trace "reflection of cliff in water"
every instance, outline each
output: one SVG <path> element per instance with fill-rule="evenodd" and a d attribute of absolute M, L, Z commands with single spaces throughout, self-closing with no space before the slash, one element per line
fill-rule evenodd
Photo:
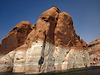
<path fill-rule="evenodd" d="M 100 75 L 100 66 L 94 66 L 92 67 L 84 68 L 76 69 L 72 69 L 65 71 L 53 72 L 47 73 L 37 74 L 40 75 Z M 14 73 L 10 72 L 6 72 L 4 73 L 0 73 L 0 75 L 26 75 L 23 73 Z M 32 75 L 34 75 L 33 73 Z"/>

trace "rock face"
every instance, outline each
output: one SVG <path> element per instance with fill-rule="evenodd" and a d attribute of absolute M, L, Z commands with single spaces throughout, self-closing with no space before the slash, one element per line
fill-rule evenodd
<path fill-rule="evenodd" d="M 72 68 L 77 68 L 86 67 L 90 66 L 90 62 L 89 55 L 87 49 L 87 44 L 82 40 L 80 40 L 80 38 L 75 32 L 75 30 L 73 26 L 73 22 L 71 17 L 68 13 L 64 12 L 61 12 L 58 8 L 53 6 L 53 7 L 46 11 L 41 14 L 37 22 L 34 26 L 32 26 L 33 29 L 29 34 L 24 44 L 14 50 L 10 52 L 6 55 L 0 59 L 0 72 L 12 71 L 15 72 L 23 72 L 27 74 L 33 74 L 49 72 L 54 71 L 62 70 L 66 70 Z"/>
<path fill-rule="evenodd" d="M 89 63 L 93 66 L 100 66 L 100 37 L 94 40 L 95 41 L 90 42 L 88 46 L 89 48 L 89 53 L 91 62 Z"/>
<path fill-rule="evenodd" d="M 4 37 L 1 44 L 0 45 L 0 52 L 5 54 L 6 53 L 7 53 L 16 48 L 24 44 L 25 40 L 26 40 L 27 36 L 31 31 L 32 30 L 31 25 L 32 24 L 28 21 L 23 21 L 21 22 L 14 27 L 9 33 L 8 35 Z"/>

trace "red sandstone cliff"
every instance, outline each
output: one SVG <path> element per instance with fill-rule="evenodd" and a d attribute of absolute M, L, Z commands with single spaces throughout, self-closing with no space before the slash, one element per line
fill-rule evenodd
<path fill-rule="evenodd" d="M 71 16 L 67 13 L 65 12 L 61 12 L 58 7 L 53 6 L 53 7 L 48 10 L 47 10 L 41 14 L 37 22 L 34 26 L 31 26 L 29 23 L 29 30 L 21 28 L 21 30 L 18 37 L 21 37 L 21 39 L 15 38 L 16 41 L 10 43 L 17 47 L 17 48 L 10 52 L 0 59 L 0 65 L 4 65 L 2 66 L 0 66 L 0 72 L 12 71 L 15 72 L 23 72 L 27 74 L 32 74 L 49 72 L 54 71 L 62 70 L 66 70 L 72 68 L 77 68 L 86 67 L 90 66 L 90 62 L 89 55 L 87 50 L 88 48 L 86 42 L 85 43 L 82 39 L 81 41 L 80 38 L 76 33 L 74 28 L 73 23 Z M 18 32 L 16 27 L 15 26 L 11 32 L 14 31 L 13 36 L 15 35 L 16 31 Z M 23 40 L 23 36 L 24 36 L 27 37 L 26 40 Z M 25 36 L 27 32 L 29 33 L 28 36 Z M 24 32 L 26 32 L 21 34 L 22 31 Z M 8 36 L 7 39 L 9 39 Z M 23 42 L 22 43 L 22 44 L 19 43 Z M 18 44 L 13 44 L 16 43 Z M 28 28 L 27 26 L 26 28 Z M 9 44 L 9 41 L 8 42 Z M 19 46 L 21 47 L 18 47 Z"/>
<path fill-rule="evenodd" d="M 31 23 L 28 21 L 23 21 L 21 22 L 12 29 L 7 36 L 4 37 L 1 44 L 0 45 L 0 51 L 3 53 L 7 53 L 12 50 L 15 49 L 20 46 L 24 44 L 24 41 L 26 45 L 30 46 L 32 42 L 36 41 L 38 39 L 43 39 L 41 40 L 47 39 L 45 40 L 49 42 L 50 43 L 55 44 L 55 46 L 62 46 L 68 48 L 79 48 L 83 49 L 81 48 L 87 49 L 87 45 L 85 42 L 85 45 L 83 40 L 80 40 L 80 38 L 75 32 L 74 25 L 73 27 L 73 22 L 71 17 L 68 13 L 64 12 L 60 12 L 60 10 L 56 7 L 52 7 L 52 8 L 42 13 L 37 22 L 35 25 L 31 26 Z"/>
<path fill-rule="evenodd" d="M 11 51 L 24 44 L 25 41 L 28 35 L 32 30 L 31 23 L 28 21 L 23 21 L 21 22 L 14 27 L 9 33 L 9 34 L 2 39 L 2 43 L 0 45 L 0 54 L 5 54 Z"/>
<path fill-rule="evenodd" d="M 100 37 L 94 40 L 95 41 L 90 42 L 88 46 L 89 48 L 89 53 L 91 61 L 92 62 L 90 62 L 92 66 L 100 66 Z"/>
<path fill-rule="evenodd" d="M 56 7 L 52 7 L 52 8 L 42 13 L 34 27 L 34 28 L 30 34 L 29 34 L 25 43 L 28 44 L 29 47 L 31 43 L 32 45 L 32 42 L 38 40 L 38 39 L 42 39 L 42 40 L 46 39 L 46 41 L 55 45 L 56 46 L 62 46 L 68 48 L 74 47 L 75 48 L 87 49 L 87 44 L 82 40 L 80 40 L 80 38 L 75 32 L 74 25 L 73 27 L 73 22 L 71 17 L 68 13 L 64 12 L 60 12 L 60 10 Z"/>

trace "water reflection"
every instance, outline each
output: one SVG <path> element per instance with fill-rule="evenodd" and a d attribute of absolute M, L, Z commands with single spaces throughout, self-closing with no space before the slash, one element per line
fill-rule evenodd
<path fill-rule="evenodd" d="M 73 69 L 65 71 L 54 72 L 46 73 L 38 74 L 41 75 L 100 75 L 100 66 L 95 66 L 93 67 L 85 68 L 77 69 Z M 4 73 L 0 73 L 0 75 L 26 75 L 23 73 L 14 73 L 10 72 L 6 72 Z M 33 75 L 33 74 L 32 73 L 32 75 Z"/>

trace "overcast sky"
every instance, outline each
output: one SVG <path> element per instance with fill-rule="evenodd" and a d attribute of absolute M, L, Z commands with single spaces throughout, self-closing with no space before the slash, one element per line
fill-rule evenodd
<path fill-rule="evenodd" d="M 62 11 L 64 11 L 68 13 L 72 16 L 73 22 L 76 32 L 81 38 L 82 39 L 86 41 L 88 43 L 99 37 L 100 37 L 100 0 L 0 0 L 0 43 L 2 39 L 3 38 L 8 34 L 10 30 L 20 22 L 23 21 L 30 21 L 33 26 L 37 21 L 39 17 L 41 14 L 42 13 L 46 10 L 52 7 L 53 5 L 57 7 Z"/>

